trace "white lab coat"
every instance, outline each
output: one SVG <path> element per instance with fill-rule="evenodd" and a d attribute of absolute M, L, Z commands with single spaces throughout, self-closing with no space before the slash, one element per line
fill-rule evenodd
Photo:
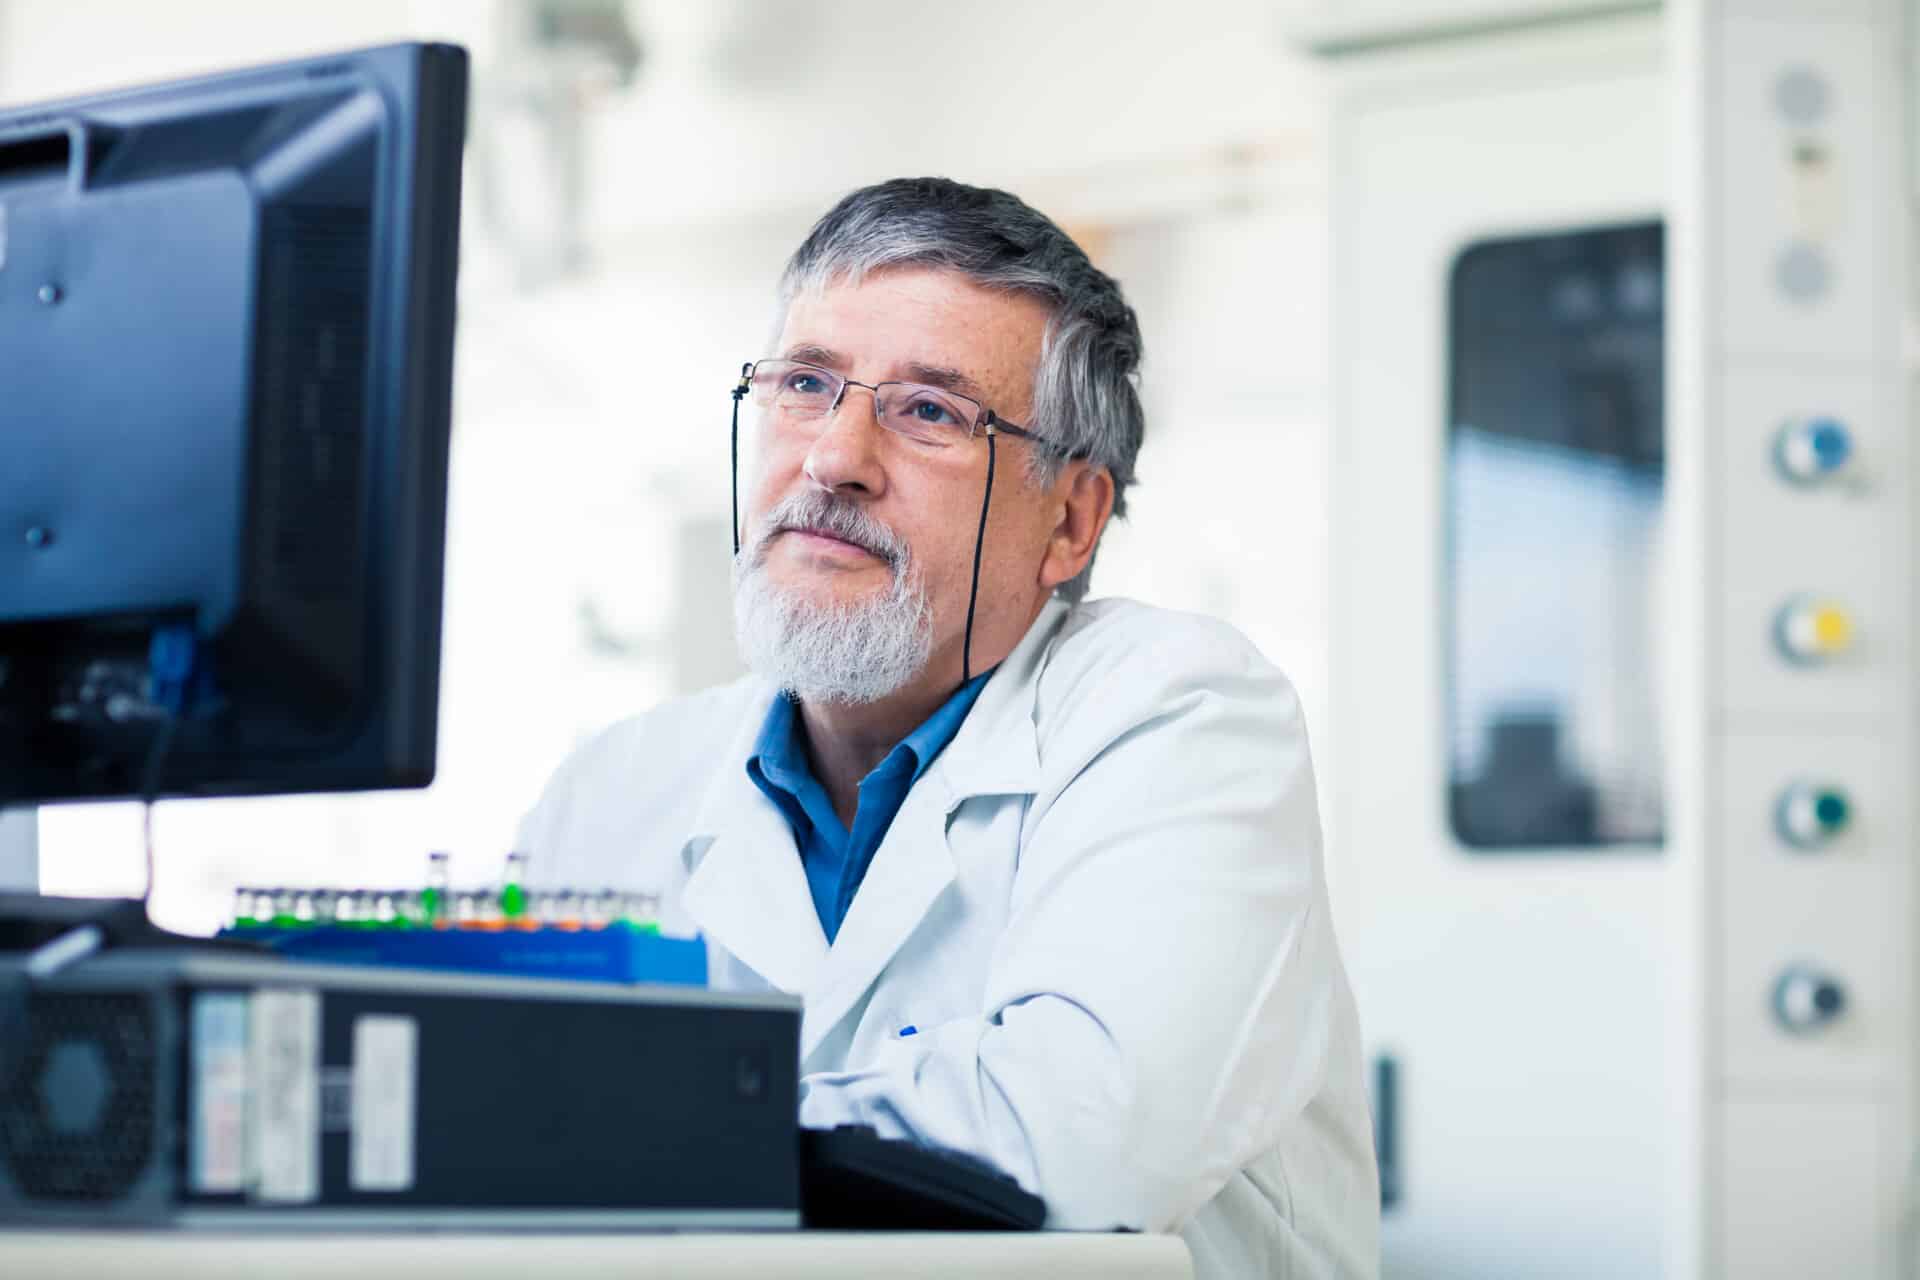
<path fill-rule="evenodd" d="M 662 894 L 664 924 L 705 934 L 714 986 L 802 994 L 802 1121 L 817 1126 L 855 1122 L 986 1157 L 1047 1199 L 1051 1226 L 1181 1231 L 1203 1276 L 1359 1276 L 1377 1273 L 1378 1193 L 1355 1008 L 1330 925 L 1311 761 L 1297 698 L 1287 681 L 1234 629 L 1215 621 L 1110 599 L 1076 606 L 1053 601 L 986 686 L 957 735 L 910 791 L 881 844 L 832 947 L 824 940 L 788 823 L 744 771 L 773 692 L 753 677 L 665 704 L 593 738 L 560 768 L 520 834 L 536 881 L 649 889 Z"/>

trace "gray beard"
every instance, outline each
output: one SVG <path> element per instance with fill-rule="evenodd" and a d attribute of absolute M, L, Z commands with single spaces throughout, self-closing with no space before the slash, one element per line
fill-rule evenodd
<path fill-rule="evenodd" d="M 931 608 L 920 575 L 909 566 L 896 563 L 889 592 L 847 605 L 820 606 L 771 582 L 766 574 L 762 544 L 744 552 L 734 565 L 734 621 L 737 647 L 748 668 L 803 702 L 865 704 L 881 700 L 905 687 L 926 669 L 932 650 Z"/>

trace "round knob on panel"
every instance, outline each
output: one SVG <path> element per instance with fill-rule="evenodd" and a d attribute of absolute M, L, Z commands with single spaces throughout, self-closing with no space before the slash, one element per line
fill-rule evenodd
<path fill-rule="evenodd" d="M 1789 787 L 1782 793 L 1776 809 L 1776 823 L 1781 836 L 1792 845 L 1809 850 L 1824 845 L 1842 832 L 1851 820 L 1851 805 L 1847 793 L 1839 787 L 1825 784 L 1798 783 Z"/>
<path fill-rule="evenodd" d="M 1842 607 L 1832 601 L 1809 597 L 1797 597 L 1782 607 L 1776 619 L 1775 638 L 1782 655 L 1796 664 L 1818 664 L 1844 655 L 1854 644 L 1855 628 L 1851 615 Z"/>
<path fill-rule="evenodd" d="M 1845 990 L 1837 980 L 1806 967 L 1796 966 L 1785 971 L 1775 984 L 1772 1003 L 1775 1017 L 1784 1029 L 1797 1034 L 1806 1034 L 1822 1029 L 1843 1015 L 1847 1003 Z"/>
<path fill-rule="evenodd" d="M 1775 464 L 1783 478 L 1798 485 L 1813 485 L 1830 478 L 1843 471 L 1853 456 L 1853 437 L 1846 425 L 1834 417 L 1816 416 L 1788 421 L 1777 434 L 1774 447 Z"/>

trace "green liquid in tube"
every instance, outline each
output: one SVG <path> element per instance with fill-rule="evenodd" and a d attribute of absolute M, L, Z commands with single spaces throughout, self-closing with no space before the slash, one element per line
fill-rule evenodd
<path fill-rule="evenodd" d="M 507 921 L 513 923 L 520 921 L 526 913 L 528 902 L 524 884 L 528 855 L 519 852 L 509 853 L 500 900 L 501 910 Z"/>

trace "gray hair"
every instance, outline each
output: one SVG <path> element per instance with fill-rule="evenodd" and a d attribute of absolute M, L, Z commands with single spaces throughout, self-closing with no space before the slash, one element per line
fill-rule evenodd
<path fill-rule="evenodd" d="M 788 262 L 779 291 L 783 312 L 800 294 L 890 267 L 914 265 L 950 269 L 985 287 L 1035 296 L 1052 308 L 1034 388 L 1034 421 L 1026 424 L 1060 450 L 1033 449 L 1031 479 L 1040 485 L 1052 484 L 1068 457 L 1080 457 L 1108 470 L 1113 480 L 1113 516 L 1123 518 L 1146 423 L 1137 385 L 1143 345 L 1137 321 L 1117 282 L 1094 266 L 1082 249 L 1057 225 L 1012 194 L 937 178 L 895 179 L 851 192 L 820 220 Z M 1092 560 L 1081 574 L 1057 588 L 1057 594 L 1074 602 L 1087 595 Z"/>

